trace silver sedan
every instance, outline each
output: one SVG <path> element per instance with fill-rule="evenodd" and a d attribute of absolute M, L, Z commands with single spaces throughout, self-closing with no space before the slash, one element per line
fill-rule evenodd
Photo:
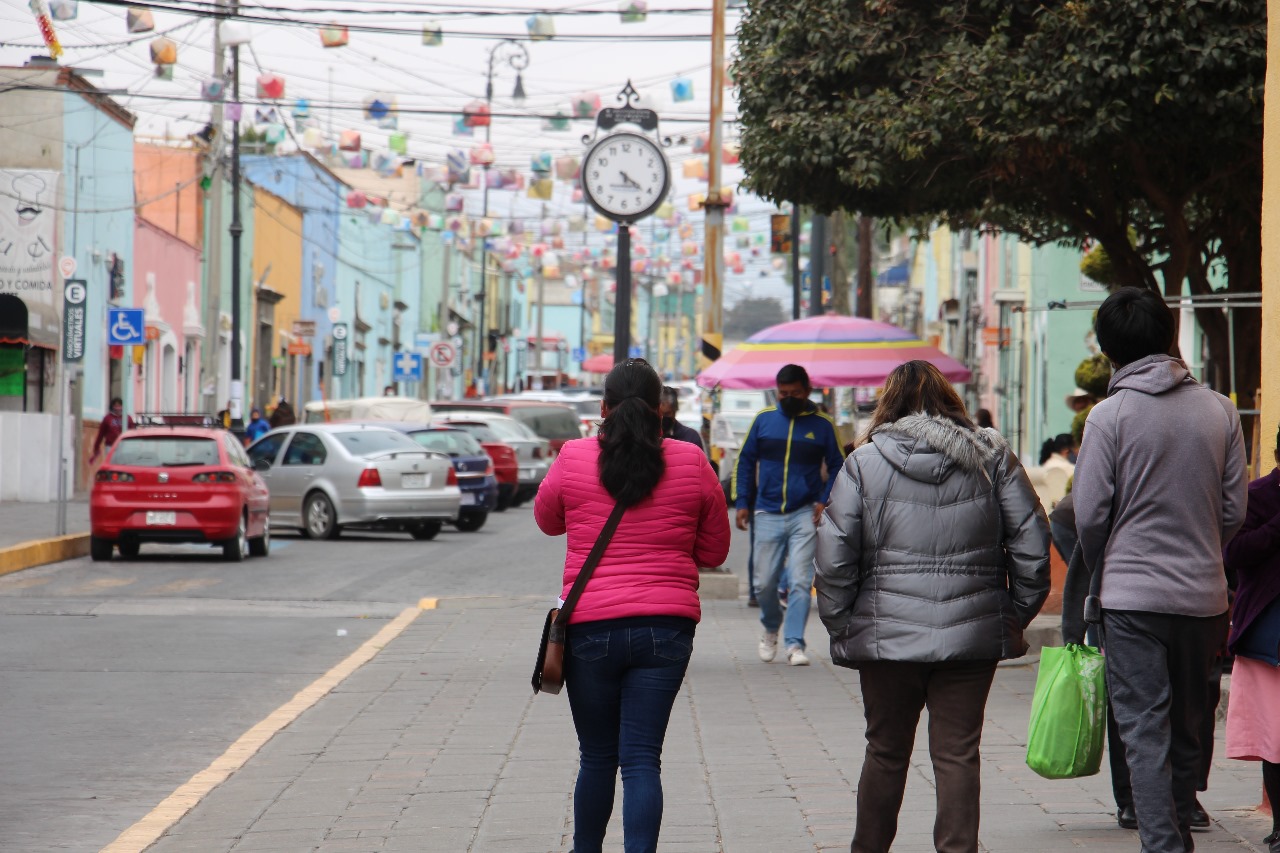
<path fill-rule="evenodd" d="M 271 526 L 299 528 L 311 539 L 335 539 L 344 528 L 407 531 L 416 539 L 433 539 L 445 522 L 458 518 L 461 495 L 452 463 L 447 455 L 427 451 L 402 433 L 384 427 L 338 424 L 301 424 L 279 428 L 264 435 L 247 450 L 270 491 Z"/>

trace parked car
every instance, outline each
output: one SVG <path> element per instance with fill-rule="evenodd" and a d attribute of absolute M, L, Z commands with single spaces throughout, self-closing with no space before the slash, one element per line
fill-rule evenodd
<path fill-rule="evenodd" d="M 601 409 L 602 395 L 564 390 L 566 391 L 528 391 L 515 395 L 509 395 L 491 398 L 496 401 L 533 402 L 557 403 L 573 408 L 579 419 L 582 438 L 596 434 L 601 418 Z"/>
<path fill-rule="evenodd" d="M 143 543 L 207 543 L 221 548 L 224 559 L 238 562 L 248 554 L 266 556 L 270 549 L 269 491 L 236 437 L 222 429 L 177 426 L 130 429 L 116 442 L 95 477 L 90 496 L 90 556 L 95 561 L 110 561 L 115 547 L 125 559 L 137 556 Z"/>
<path fill-rule="evenodd" d="M 432 414 L 430 405 L 425 401 L 407 397 L 382 397 L 312 401 L 305 404 L 301 420 L 305 423 L 317 423 L 351 421 L 384 421 L 428 423 Z"/>
<path fill-rule="evenodd" d="M 550 460 L 550 446 L 547 440 L 538 436 L 520 421 L 508 416 L 484 410 L 473 410 L 465 412 L 447 412 L 437 416 L 434 422 L 465 428 L 468 423 L 480 423 L 490 428 L 501 440 L 516 450 L 518 464 L 518 487 L 510 505 L 518 506 L 535 495 L 549 468 Z"/>
<path fill-rule="evenodd" d="M 449 427 L 465 431 L 481 444 L 482 448 L 492 462 L 498 490 L 495 511 L 502 512 L 510 507 L 519 487 L 520 466 L 517 450 L 510 444 L 504 441 L 490 425 L 480 422 L 448 421 Z"/>
<path fill-rule="evenodd" d="M 490 511 L 496 509 L 498 497 L 498 484 L 493 463 L 479 442 L 466 431 L 446 426 L 421 426 L 406 424 L 397 427 L 421 446 L 431 451 L 446 454 L 452 461 L 461 492 L 460 514 L 454 524 L 459 531 L 474 532 L 482 528 Z"/>
<path fill-rule="evenodd" d="M 506 415 L 519 421 L 528 427 L 538 436 L 547 440 L 553 456 L 565 442 L 583 437 L 577 412 L 565 403 L 504 399 L 486 400 L 436 401 L 431 404 L 437 413 L 462 412 L 490 412 Z"/>
<path fill-rule="evenodd" d="M 311 539 L 335 539 L 345 529 L 408 531 L 415 539 L 428 540 L 438 535 L 444 523 L 458 519 L 461 499 L 457 476 L 448 455 L 427 451 L 403 433 L 389 428 L 347 423 L 290 425 L 271 431 L 249 447 L 248 454 L 270 489 L 271 525 L 299 529 Z"/>

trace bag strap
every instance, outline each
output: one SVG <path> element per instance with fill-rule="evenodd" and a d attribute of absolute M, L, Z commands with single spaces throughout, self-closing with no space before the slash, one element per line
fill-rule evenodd
<path fill-rule="evenodd" d="M 579 572 L 565 602 L 559 609 L 555 622 L 557 626 L 563 627 L 567 625 L 570 617 L 590 578 L 601 559 L 620 522 L 625 510 L 624 504 L 617 503 L 607 520 L 585 562 Z"/>

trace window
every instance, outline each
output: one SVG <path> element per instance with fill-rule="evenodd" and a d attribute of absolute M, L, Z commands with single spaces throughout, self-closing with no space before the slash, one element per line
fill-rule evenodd
<path fill-rule="evenodd" d="M 274 466 L 288 433 L 277 433 L 265 436 L 251 446 L 248 450 L 248 456 L 255 464 L 262 459 Z"/>
<path fill-rule="evenodd" d="M 234 436 L 229 434 L 224 436 L 224 444 L 229 461 L 234 465 L 238 465 L 246 467 L 253 467 L 239 440 Z"/>
<path fill-rule="evenodd" d="M 171 467 L 217 465 L 221 462 L 216 440 L 212 438 L 156 437 L 147 436 L 138 438 L 123 438 L 117 445 L 111 459 L 111 464 L 116 465 L 142 467 Z"/>
<path fill-rule="evenodd" d="M 468 433 L 480 442 L 494 443 L 498 443 L 503 440 L 495 431 L 488 426 L 480 424 L 450 422 L 450 426 Z"/>
<path fill-rule="evenodd" d="M 307 432 L 295 432 L 285 454 L 283 464 L 287 466 L 294 465 L 321 465 L 325 462 L 327 454 L 323 441 L 318 435 Z"/>
<path fill-rule="evenodd" d="M 426 449 L 447 454 L 452 457 L 464 455 L 469 456 L 479 456 L 484 454 L 483 449 L 474 437 L 462 430 L 433 430 L 410 433 L 410 437 Z"/>
<path fill-rule="evenodd" d="M 559 407 L 523 407 L 513 408 L 511 415 L 530 427 L 540 437 L 548 439 L 576 439 L 582 436 L 579 420 L 572 411 Z"/>
<path fill-rule="evenodd" d="M 385 429 L 372 429 L 337 433 L 333 435 L 353 456 L 370 456 L 397 451 L 422 451 L 421 447 L 413 440 L 401 433 Z"/>

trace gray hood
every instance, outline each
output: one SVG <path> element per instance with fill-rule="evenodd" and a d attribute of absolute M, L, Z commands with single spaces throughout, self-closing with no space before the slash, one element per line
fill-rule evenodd
<path fill-rule="evenodd" d="M 1132 390 L 1147 394 L 1156 395 L 1166 393 L 1191 378 L 1188 370 L 1182 361 L 1167 355 L 1152 355 L 1128 364 L 1115 373 L 1109 383 L 1108 393 L 1113 394 L 1121 390 Z"/>
<path fill-rule="evenodd" d="M 891 466 L 913 480 L 929 483 L 942 483 L 956 468 L 968 472 L 986 472 L 991 462 L 1007 451 L 1007 444 L 999 433 L 990 429 L 967 429 L 944 417 L 930 415 L 920 412 L 879 427 L 871 438 L 883 457 Z"/>

